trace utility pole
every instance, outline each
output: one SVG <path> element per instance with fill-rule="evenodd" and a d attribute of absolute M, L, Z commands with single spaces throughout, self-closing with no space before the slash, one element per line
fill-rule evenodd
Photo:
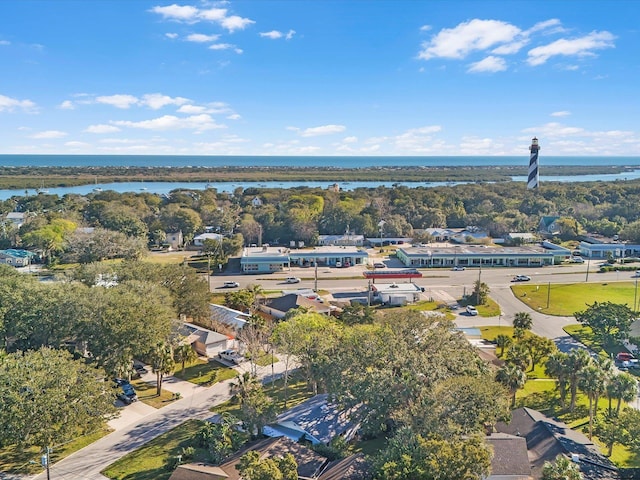
<path fill-rule="evenodd" d="M 209 252 L 208 257 L 208 268 L 207 272 L 208 278 L 208 284 L 209 292 L 211 292 L 211 278 L 212 274 L 211 269 L 211 255 Z"/>
<path fill-rule="evenodd" d="M 314 259 L 315 268 L 314 269 L 314 291 L 317 292 L 318 290 L 318 266 L 317 259 L 318 258 Z"/>
<path fill-rule="evenodd" d="M 585 282 L 588 282 L 589 275 L 590 261 L 590 255 L 588 258 L 587 264 L 587 268 Z"/>
<path fill-rule="evenodd" d="M 51 450 L 49 446 L 48 445 L 45 449 L 45 453 L 42 455 L 41 460 L 42 465 L 46 467 L 47 480 L 50 480 L 50 454 Z"/>
<path fill-rule="evenodd" d="M 548 284 L 547 305 L 546 308 L 548 309 L 550 305 L 550 281 Z"/>
<path fill-rule="evenodd" d="M 478 283 L 476 293 L 476 305 L 479 305 L 480 303 L 480 296 L 481 282 L 482 264 L 482 260 L 480 260 L 480 265 L 478 279 Z"/>
<path fill-rule="evenodd" d="M 637 310 L 637 298 L 638 282 L 638 278 L 636 275 L 635 282 L 634 301 L 633 309 L 635 313 Z"/>

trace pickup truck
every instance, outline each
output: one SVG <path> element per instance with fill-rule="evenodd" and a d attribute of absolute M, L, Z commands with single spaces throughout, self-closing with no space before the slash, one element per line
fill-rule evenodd
<path fill-rule="evenodd" d="M 225 350 L 218 353 L 218 358 L 225 361 L 235 364 L 239 364 L 244 361 L 244 357 L 235 350 Z"/>

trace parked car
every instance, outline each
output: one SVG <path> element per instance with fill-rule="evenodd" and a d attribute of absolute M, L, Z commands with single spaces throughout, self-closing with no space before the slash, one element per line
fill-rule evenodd
<path fill-rule="evenodd" d="M 127 383 L 128 384 L 122 385 L 122 389 L 125 396 L 129 398 L 131 402 L 137 401 L 137 396 L 136 392 L 134 388 L 131 384 Z"/>
<path fill-rule="evenodd" d="M 473 316 L 477 316 L 478 314 L 478 312 L 475 306 L 468 305 L 466 308 L 466 312 L 470 315 Z"/>
<path fill-rule="evenodd" d="M 113 379 L 117 386 L 122 386 L 130 383 L 128 380 L 120 378 L 115 378 Z"/>
<path fill-rule="evenodd" d="M 616 356 L 616 361 L 619 362 L 629 361 L 633 359 L 634 359 L 634 357 L 631 353 L 627 352 L 619 352 Z"/>
<path fill-rule="evenodd" d="M 134 367 L 134 368 L 139 375 L 140 373 L 140 375 L 148 373 L 148 371 L 144 366 L 139 364 L 135 364 Z"/>
<path fill-rule="evenodd" d="M 234 364 L 238 364 L 244 361 L 244 357 L 237 352 L 237 351 L 232 349 L 228 349 L 218 353 L 218 358 Z"/>
<path fill-rule="evenodd" d="M 526 275 L 516 275 L 512 280 L 512 282 L 517 282 L 530 281 L 531 279 L 532 278 Z"/>
<path fill-rule="evenodd" d="M 128 397 L 128 396 L 121 392 L 119 392 L 116 394 L 116 398 L 122 402 L 123 404 L 128 405 L 132 403 L 132 399 Z"/>
<path fill-rule="evenodd" d="M 454 271 L 464 271 L 465 269 L 465 267 L 463 266 L 455 266 L 451 269 Z"/>
<path fill-rule="evenodd" d="M 235 281 L 225 281 L 223 285 L 223 288 L 237 288 L 239 287 L 239 283 Z"/>
<path fill-rule="evenodd" d="M 300 278 L 296 277 L 288 277 L 285 279 L 285 283 L 290 284 L 300 283 Z"/>
<path fill-rule="evenodd" d="M 341 268 L 342 266 L 342 262 L 338 261 L 337 261 L 335 265 L 337 268 Z"/>
<path fill-rule="evenodd" d="M 584 259 L 582 257 L 578 256 L 572 256 L 569 261 L 572 263 L 578 263 L 582 264 L 584 263 Z"/>
<path fill-rule="evenodd" d="M 375 262 L 373 265 L 374 268 L 386 268 L 386 264 L 385 264 L 381 262 Z"/>

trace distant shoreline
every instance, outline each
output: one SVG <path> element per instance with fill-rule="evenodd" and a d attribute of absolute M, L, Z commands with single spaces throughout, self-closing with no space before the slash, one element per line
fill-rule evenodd
<path fill-rule="evenodd" d="M 217 182 L 266 182 L 271 181 L 294 182 L 317 181 L 335 182 L 368 181 L 413 182 L 496 182 L 511 181 L 512 177 L 527 175 L 527 166 L 468 166 L 377 166 L 362 168 L 319 167 L 315 166 L 304 167 L 284 166 L 182 167 L 100 166 L 56 167 L 0 166 L 0 189 L 39 189 L 88 185 L 94 183 L 115 183 L 140 181 L 151 182 L 205 182 L 213 184 Z M 541 171 L 547 176 L 575 176 L 578 182 L 581 175 L 617 174 L 639 170 L 640 166 L 620 165 L 550 165 L 541 167 Z"/>

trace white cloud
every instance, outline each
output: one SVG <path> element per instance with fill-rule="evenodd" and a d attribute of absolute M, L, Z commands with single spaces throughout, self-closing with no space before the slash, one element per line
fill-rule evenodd
<path fill-rule="evenodd" d="M 70 110 L 76 109 L 75 108 L 75 106 L 73 102 L 69 100 L 64 100 L 58 107 L 59 109 Z"/>
<path fill-rule="evenodd" d="M 171 33 L 165 33 L 165 35 L 167 38 L 174 39 L 178 38 L 179 35 L 177 33 L 173 33 L 169 32 Z"/>
<path fill-rule="evenodd" d="M 155 6 L 150 10 L 154 13 L 160 14 L 163 18 L 168 19 L 180 21 L 192 21 L 198 14 L 198 8 L 191 6 L 180 6 L 176 4 L 174 4 L 167 6 Z"/>
<path fill-rule="evenodd" d="M 234 15 L 229 17 L 226 17 L 220 22 L 223 28 L 227 29 L 231 33 L 236 30 L 243 30 L 248 26 L 255 23 L 253 20 Z"/>
<path fill-rule="evenodd" d="M 17 109 L 22 110 L 28 112 L 33 112 L 36 108 L 36 104 L 30 100 L 20 100 L 2 95 L 0 93 L 0 112 L 6 111 L 7 112 L 12 112 Z"/>
<path fill-rule="evenodd" d="M 219 44 L 214 44 L 209 46 L 208 48 L 212 50 L 223 50 L 230 49 L 234 47 L 234 45 L 226 43 L 223 43 Z"/>
<path fill-rule="evenodd" d="M 527 30 L 527 33 L 530 33 L 547 30 L 551 29 L 554 33 L 556 32 L 563 31 L 560 20 L 558 19 L 549 19 L 549 20 L 538 22 L 534 26 Z"/>
<path fill-rule="evenodd" d="M 516 40 L 512 42 L 501 45 L 493 49 L 491 52 L 498 55 L 505 55 L 514 54 L 521 50 L 525 46 L 529 43 L 529 38 L 521 38 L 523 39 Z"/>
<path fill-rule="evenodd" d="M 164 130 L 187 129 L 191 129 L 197 132 L 214 129 L 226 128 L 226 125 L 217 124 L 213 118 L 207 114 L 202 114 L 186 117 L 178 117 L 171 115 L 167 115 L 153 119 L 135 122 L 131 121 L 112 121 L 111 123 L 118 126 L 143 129 L 148 130 Z"/>
<path fill-rule="evenodd" d="M 94 125 L 89 125 L 83 132 L 98 134 L 113 133 L 121 130 L 117 127 L 112 125 L 102 124 L 98 124 Z"/>
<path fill-rule="evenodd" d="M 30 138 L 37 139 L 54 139 L 61 138 L 67 136 L 67 133 L 62 131 L 52 130 L 47 130 L 49 131 L 44 131 L 36 133 L 30 136 Z"/>
<path fill-rule="evenodd" d="M 359 139 L 355 136 L 348 136 L 350 137 L 345 137 L 342 141 L 342 142 L 347 144 L 356 143 L 358 140 Z"/>
<path fill-rule="evenodd" d="M 238 120 L 242 118 L 240 114 L 235 113 L 226 117 L 227 119 L 234 120 Z"/>
<path fill-rule="evenodd" d="M 196 34 L 191 34 L 186 37 L 186 40 L 191 42 L 202 43 L 213 42 L 218 40 L 220 36 L 221 35 L 214 34 L 210 35 L 195 33 Z"/>
<path fill-rule="evenodd" d="M 532 66 L 536 66 L 544 64 L 551 58 L 555 56 L 575 56 L 580 57 L 591 56 L 595 56 L 594 51 L 606 48 L 613 48 L 615 36 L 605 30 L 601 32 L 593 32 L 585 36 L 573 39 L 559 39 L 547 45 L 534 48 L 529 50 L 527 62 Z"/>
<path fill-rule="evenodd" d="M 346 127 L 342 125 L 337 125 L 332 124 L 315 127 L 311 127 L 304 130 L 295 129 L 295 127 L 288 127 L 288 129 L 294 129 L 299 132 L 300 135 L 304 137 L 308 137 L 326 135 L 340 133 L 346 130 Z"/>
<path fill-rule="evenodd" d="M 96 102 L 113 106 L 117 108 L 123 109 L 127 109 L 139 102 L 138 98 L 134 96 L 125 94 L 115 94 L 117 95 L 103 96 L 99 96 L 95 98 Z"/>
<path fill-rule="evenodd" d="M 172 4 L 168 6 L 156 6 L 150 9 L 151 12 L 161 15 L 164 19 L 188 23 L 196 23 L 202 21 L 207 21 L 216 23 L 227 30 L 232 33 L 236 30 L 243 30 L 248 26 L 255 23 L 253 20 L 235 15 L 227 16 L 228 10 L 221 8 L 199 9 L 193 6 Z"/>
<path fill-rule="evenodd" d="M 290 40 L 295 35 L 296 31 L 291 29 L 286 34 L 282 32 L 275 30 L 274 30 L 267 32 L 261 32 L 258 34 L 262 37 L 272 39 L 276 39 L 285 38 L 286 40 Z"/>
<path fill-rule="evenodd" d="M 430 149 L 430 144 L 433 140 L 433 134 L 441 131 L 441 126 L 435 125 L 431 125 L 407 130 L 407 131 L 393 138 L 392 139 L 397 149 L 404 150 L 408 150 L 414 152 L 428 152 Z M 369 140 L 370 143 L 379 144 L 382 139 L 372 139 Z"/>
<path fill-rule="evenodd" d="M 429 31 L 432 29 L 432 26 L 428 25 L 422 25 L 419 30 L 422 32 Z"/>
<path fill-rule="evenodd" d="M 273 39 L 278 39 L 283 37 L 284 36 L 282 32 L 275 30 L 271 30 L 273 31 L 265 32 L 261 32 L 258 34 L 262 37 Z"/>
<path fill-rule="evenodd" d="M 552 112 L 550 115 L 550 116 L 555 117 L 565 117 L 571 115 L 571 112 L 567 111 L 558 111 L 556 112 Z"/>
<path fill-rule="evenodd" d="M 176 111 L 179 113 L 191 114 L 210 113 L 207 108 L 207 107 L 188 104 L 189 105 L 183 105 Z"/>
<path fill-rule="evenodd" d="M 142 99 L 140 103 L 149 107 L 156 110 L 168 105 L 175 105 L 179 106 L 189 102 L 190 100 L 186 98 L 180 97 L 171 97 L 157 93 L 151 94 L 145 94 Z"/>
<path fill-rule="evenodd" d="M 11 45 L 11 42 L 10 42 L 6 40 L 0 40 L 0 46 L 6 46 Z"/>
<path fill-rule="evenodd" d="M 467 72 L 471 73 L 488 72 L 494 72 L 503 71 L 507 69 L 506 62 L 503 58 L 499 57 L 492 56 L 488 56 L 482 60 L 471 64 L 467 71 Z"/>
<path fill-rule="evenodd" d="M 417 55 L 421 59 L 428 60 L 432 58 L 447 58 L 460 59 L 466 57 L 471 51 L 484 50 L 497 45 L 511 42 L 522 32 L 518 27 L 502 21 L 473 19 L 450 29 L 443 29 L 431 38 L 430 42 L 424 42 L 422 51 Z"/>

